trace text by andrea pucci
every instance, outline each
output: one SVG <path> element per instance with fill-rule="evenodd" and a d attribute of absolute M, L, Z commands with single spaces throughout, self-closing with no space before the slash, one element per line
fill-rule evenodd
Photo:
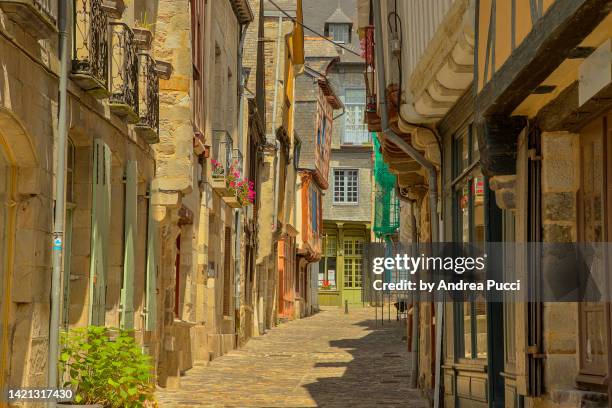
<path fill-rule="evenodd" d="M 345 253 L 339 249 L 337 259 L 328 269 L 361 263 L 360 278 L 355 277 L 351 284 L 360 283 L 363 302 L 380 302 L 383 294 L 393 294 L 402 299 L 413 294 L 420 300 L 437 299 L 457 303 L 479 299 L 489 302 L 526 302 L 535 301 L 558 302 L 612 302 L 612 287 L 609 283 L 610 260 L 612 256 L 612 243 L 586 242 L 560 243 L 524 242 L 452 242 L 418 243 L 403 242 L 390 238 L 383 242 L 372 242 L 364 245 L 363 254 Z M 347 285 L 347 280 L 339 281 L 338 285 Z M 341 277 L 349 276 L 345 269 Z"/>
<path fill-rule="evenodd" d="M 372 272 L 375 277 L 380 277 L 372 280 L 372 288 L 376 291 L 422 291 L 431 293 L 435 291 L 517 291 L 521 291 L 521 283 L 520 279 L 509 282 L 492 279 L 487 279 L 483 281 L 474 281 L 474 277 L 485 270 L 488 256 L 484 253 L 480 256 L 427 256 L 423 254 L 416 256 L 398 253 L 393 256 L 372 258 Z M 406 279 L 402 278 L 395 281 L 385 280 L 384 276 L 386 271 L 394 271 L 400 276 L 413 277 L 419 271 L 431 271 L 439 275 L 440 271 L 444 275 L 452 274 L 449 279 L 440 278 L 434 281 L 428 281 L 421 279 Z M 468 279 L 456 279 L 467 273 L 471 277 Z"/>

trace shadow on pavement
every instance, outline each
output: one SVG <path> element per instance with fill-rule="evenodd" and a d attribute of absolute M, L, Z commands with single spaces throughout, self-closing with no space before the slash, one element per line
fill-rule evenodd
<path fill-rule="evenodd" d="M 302 385 L 319 407 L 427 407 L 418 390 L 410 389 L 410 381 L 411 359 L 403 339 L 405 331 L 405 321 L 385 321 L 384 326 L 374 320 L 365 320 L 353 324 L 366 327 L 369 332 L 366 336 L 354 339 L 333 340 L 329 342 L 331 350 L 335 349 L 350 353 L 350 361 L 332 352 L 327 356 L 322 355 L 315 365 L 316 378 Z M 341 369 L 343 373 L 338 375 Z"/>

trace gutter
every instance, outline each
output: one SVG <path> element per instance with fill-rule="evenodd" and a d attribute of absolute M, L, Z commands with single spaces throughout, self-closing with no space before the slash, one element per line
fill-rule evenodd
<path fill-rule="evenodd" d="M 438 196 L 437 173 L 434 165 L 410 144 L 406 142 L 391 129 L 389 127 L 389 123 L 386 102 L 386 83 L 384 65 L 384 53 L 383 48 L 384 42 L 382 28 L 382 14 L 380 0 L 372 6 L 374 16 L 375 36 L 375 59 L 381 65 L 377 67 L 377 80 L 379 95 L 380 114 L 382 131 L 386 138 L 396 145 L 418 163 L 427 171 L 429 183 L 429 202 L 431 237 L 431 244 L 439 242 L 438 201 Z M 440 408 L 440 379 L 442 336 L 443 315 L 444 309 L 442 301 L 437 301 L 435 314 L 436 318 L 436 348 L 434 398 L 434 408 Z"/>

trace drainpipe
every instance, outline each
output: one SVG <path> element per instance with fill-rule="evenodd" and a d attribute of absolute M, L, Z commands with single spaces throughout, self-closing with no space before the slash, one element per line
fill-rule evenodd
<path fill-rule="evenodd" d="M 67 87 L 69 59 L 69 19 L 70 13 L 68 1 L 60 1 L 58 17 L 60 62 L 58 122 L 58 133 L 57 156 L 55 166 L 56 174 L 54 226 L 53 230 L 52 259 L 53 265 L 51 287 L 51 311 L 49 331 L 48 376 L 48 388 L 53 389 L 58 387 L 59 330 L 60 326 L 61 296 L 61 278 L 65 221 L 65 206 L 66 202 L 65 191 L 65 176 L 67 133 L 68 129 L 67 116 Z M 48 407 L 56 407 L 56 402 L 50 402 Z"/>
<path fill-rule="evenodd" d="M 410 379 L 411 377 L 411 382 L 410 386 L 413 388 L 417 388 L 418 366 L 418 362 L 419 332 L 418 328 L 419 320 L 419 310 L 418 293 L 411 292 L 411 303 L 413 307 L 412 316 L 411 349 L 412 353 L 411 370 Z M 416 221 L 417 217 L 415 212 L 418 208 L 416 201 L 403 196 L 398 185 L 396 183 L 396 194 L 400 200 L 410 204 L 411 242 L 412 256 L 419 256 L 416 252 L 416 246 L 418 243 L 418 237 Z"/>
<path fill-rule="evenodd" d="M 275 169 L 276 175 L 275 179 L 274 192 L 273 223 L 273 231 L 276 231 L 278 222 L 277 218 L 278 216 L 278 199 L 280 168 L 280 144 L 275 136 L 276 132 L 277 101 L 278 95 L 278 86 L 280 71 L 280 59 L 281 43 L 283 18 L 281 13 L 278 20 L 276 62 L 274 84 L 274 92 L 271 134 L 268 138 L 273 138 L 276 148 Z"/>
<path fill-rule="evenodd" d="M 240 26 L 241 32 L 238 47 L 237 69 L 238 73 L 238 101 L 239 105 L 238 110 L 238 147 L 241 152 L 244 144 L 244 128 L 243 124 L 244 110 L 244 94 L 245 80 L 242 66 L 244 53 L 244 42 L 249 24 L 248 22 Z M 236 209 L 236 217 L 235 262 L 235 282 L 236 308 L 240 310 L 240 279 L 241 251 L 242 223 L 240 219 L 243 213 L 242 209 Z M 245 173 L 244 163 L 243 161 L 241 171 Z"/>
<path fill-rule="evenodd" d="M 377 70 L 377 81 L 378 85 L 382 132 L 385 136 L 388 139 L 402 150 L 423 167 L 428 172 L 429 188 L 429 201 L 431 236 L 431 243 L 439 242 L 439 227 L 437 205 L 438 198 L 437 173 L 434 165 L 410 144 L 406 142 L 389 128 L 387 107 L 386 106 L 386 83 L 384 67 L 384 61 L 382 23 L 382 15 L 380 1 L 373 7 L 375 31 L 375 57 L 380 65 Z M 444 309 L 442 301 L 436 301 L 436 358 L 434 394 L 434 408 L 439 408 L 440 404 L 440 373 L 442 337 L 443 311 Z"/>

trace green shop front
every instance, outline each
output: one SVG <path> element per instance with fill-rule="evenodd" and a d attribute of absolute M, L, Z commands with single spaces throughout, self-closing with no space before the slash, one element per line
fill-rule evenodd
<path fill-rule="evenodd" d="M 323 255 L 319 263 L 318 286 L 319 306 L 343 306 L 347 301 L 349 305 L 362 304 L 362 275 L 364 247 L 369 241 L 370 232 L 369 225 L 364 223 L 332 222 L 325 221 L 323 232 Z"/>

